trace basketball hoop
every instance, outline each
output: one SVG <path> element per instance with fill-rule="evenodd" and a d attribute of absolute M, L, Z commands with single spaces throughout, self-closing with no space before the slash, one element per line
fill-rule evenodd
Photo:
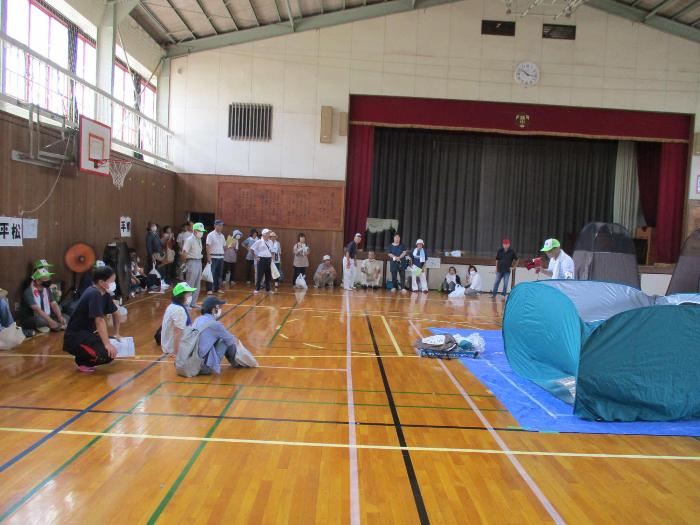
<path fill-rule="evenodd" d="M 108 165 L 110 174 L 112 177 L 113 183 L 119 190 L 123 187 L 125 179 L 133 164 L 132 161 L 119 159 L 110 158 L 108 159 L 94 161 L 94 166 L 96 169 L 101 166 Z"/>

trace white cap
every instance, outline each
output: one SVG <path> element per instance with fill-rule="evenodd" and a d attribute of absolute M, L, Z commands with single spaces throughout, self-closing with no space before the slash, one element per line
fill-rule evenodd
<path fill-rule="evenodd" d="M 323 258 L 324 261 L 329 260 L 331 260 L 331 256 L 329 255 L 324 255 Z"/>
<path fill-rule="evenodd" d="M 261 235 L 269 234 L 270 232 L 270 230 L 266 228 L 264 228 L 261 233 Z"/>
<path fill-rule="evenodd" d="M 424 241 L 421 239 L 419 239 L 416 241 L 416 245 L 419 244 L 424 244 Z"/>
<path fill-rule="evenodd" d="M 361 237 L 363 236 L 359 233 L 357 233 L 353 236 L 356 237 Z"/>

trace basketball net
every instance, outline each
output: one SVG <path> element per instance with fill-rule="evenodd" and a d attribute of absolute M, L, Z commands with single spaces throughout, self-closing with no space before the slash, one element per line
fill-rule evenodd
<path fill-rule="evenodd" d="M 99 161 L 95 161 L 95 166 L 96 168 L 105 164 L 109 164 L 109 171 L 113 181 L 114 186 L 119 190 L 123 187 L 126 177 L 133 165 L 132 161 L 127 160 L 115 159 L 112 158 Z"/>

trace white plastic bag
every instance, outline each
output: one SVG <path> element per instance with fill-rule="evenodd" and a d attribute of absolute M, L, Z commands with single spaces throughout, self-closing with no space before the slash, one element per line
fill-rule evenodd
<path fill-rule="evenodd" d="M 248 350 L 239 339 L 236 343 L 236 351 L 234 361 L 235 359 L 236 364 L 242 367 L 259 367 L 258 363 L 254 356 Z"/>
<path fill-rule="evenodd" d="M 135 356 L 135 348 L 134 341 L 132 337 L 122 337 L 121 340 L 110 338 L 110 342 L 117 350 L 117 358 L 131 357 Z"/>
<path fill-rule="evenodd" d="M 21 344 L 25 339 L 24 333 L 23 333 L 21 328 L 14 323 L 13 323 L 0 331 L 0 350 L 9 350 Z"/>
<path fill-rule="evenodd" d="M 486 344 L 484 339 L 481 335 L 477 333 L 473 333 L 465 338 L 472 344 L 473 348 L 476 353 L 481 354 L 485 349 Z"/>
<path fill-rule="evenodd" d="M 280 277 L 280 272 L 277 266 L 273 261 L 271 264 L 271 274 L 273 279 L 279 279 Z"/>
<path fill-rule="evenodd" d="M 298 275 L 296 280 L 295 283 L 295 287 L 302 289 L 307 289 L 308 287 L 303 274 L 299 274 L 301 275 Z"/>
<path fill-rule="evenodd" d="M 465 289 L 462 285 L 457 285 L 453 291 L 447 296 L 450 298 L 457 298 L 464 297 L 465 293 Z"/>
<path fill-rule="evenodd" d="M 203 270 L 201 279 L 207 282 L 212 283 L 213 283 L 214 280 L 211 268 L 211 263 L 207 263 Z"/>
<path fill-rule="evenodd" d="M 159 280 L 161 279 L 161 275 L 160 274 L 157 270 L 156 268 L 156 264 L 154 261 L 152 269 L 149 273 L 151 275 L 156 275 Z"/>

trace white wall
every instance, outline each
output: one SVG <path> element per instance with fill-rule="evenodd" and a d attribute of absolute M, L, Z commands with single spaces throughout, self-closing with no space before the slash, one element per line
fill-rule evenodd
<path fill-rule="evenodd" d="M 349 94 L 376 94 L 586 106 L 694 113 L 699 110 L 700 45 L 584 6 L 571 19 L 578 28 L 575 42 L 541 39 L 542 17 L 517 18 L 516 38 L 480 35 L 482 18 L 505 19 L 503 3 L 490 0 L 469 0 L 457 3 L 190 55 L 173 61 L 170 124 L 181 140 L 176 149 L 176 170 L 187 172 L 344 180 L 345 176 L 346 138 L 337 136 L 336 121 L 332 145 L 319 144 L 320 105 L 331 105 L 338 111 L 347 111 Z M 226 137 L 227 105 L 232 101 L 274 104 L 273 140 L 269 143 L 233 142 Z M 527 89 L 513 82 L 513 68 L 521 59 L 538 62 L 543 75 L 539 86 Z"/>

